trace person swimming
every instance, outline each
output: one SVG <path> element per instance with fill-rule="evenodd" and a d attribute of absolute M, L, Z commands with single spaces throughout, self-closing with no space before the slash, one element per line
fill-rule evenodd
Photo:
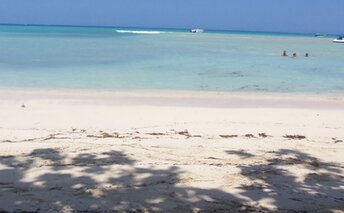
<path fill-rule="evenodd" d="M 297 54 L 295 53 L 294 52 L 292 57 L 295 58 L 297 57 Z"/>
<path fill-rule="evenodd" d="M 307 53 L 306 52 L 305 57 L 309 57 L 309 54 Z"/>

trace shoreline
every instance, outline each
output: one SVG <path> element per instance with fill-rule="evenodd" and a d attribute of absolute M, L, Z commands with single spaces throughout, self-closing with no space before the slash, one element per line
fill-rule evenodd
<path fill-rule="evenodd" d="M 322 94 L 292 93 L 249 92 L 225 92 L 203 91 L 157 90 L 135 90 L 113 91 L 80 90 L 58 89 L 53 90 L 33 89 L 0 89 L 0 97 L 2 101 L 28 101 L 61 100 L 65 101 L 97 103 L 102 104 L 120 105 L 169 106 L 192 107 L 221 108 L 289 108 L 312 109 L 344 109 L 344 94 L 338 94 L 334 93 Z"/>

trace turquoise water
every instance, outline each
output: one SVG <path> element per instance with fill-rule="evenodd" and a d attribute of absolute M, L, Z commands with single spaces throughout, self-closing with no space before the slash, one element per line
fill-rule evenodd
<path fill-rule="evenodd" d="M 103 90 L 177 90 L 234 91 L 249 91 L 327 93 L 344 93 L 344 44 L 334 44 L 331 37 L 325 38 L 316 38 L 311 35 L 307 35 L 268 33 L 211 31 L 197 34 L 190 33 L 185 30 L 139 29 L 88 27 L 26 26 L 16 26 L 0 25 L 0 88 L 92 89 Z M 299 55 L 296 59 L 280 56 L 283 50 L 287 50 L 291 55 L 294 51 Z M 306 52 L 310 54 L 309 58 L 302 57 Z"/>

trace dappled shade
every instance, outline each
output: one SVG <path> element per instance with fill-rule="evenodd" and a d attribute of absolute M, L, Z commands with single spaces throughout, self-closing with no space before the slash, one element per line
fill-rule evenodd
<path fill-rule="evenodd" d="M 22 156 L 0 156 L 0 211 L 28 211 L 35 212 L 58 211 L 73 211 L 77 212 L 113 210 L 119 211 L 124 210 L 136 212 L 149 211 L 182 211 L 230 212 L 296 210 L 344 210 L 344 201 L 343 176 L 339 165 L 331 163 L 322 162 L 308 154 L 293 150 L 280 150 L 273 153 L 275 157 L 261 164 L 247 165 L 238 166 L 241 177 L 250 179 L 252 184 L 242 184 L 239 188 L 241 192 L 236 194 L 220 189 L 204 189 L 200 187 L 187 187 L 181 183 L 182 170 L 176 166 L 167 166 L 158 168 L 143 165 L 123 152 L 117 151 L 109 151 L 97 155 L 85 153 L 81 153 L 71 158 L 58 149 L 36 149 L 31 154 Z M 297 179 L 290 170 L 294 168 L 311 170 L 304 180 Z M 242 159 L 255 156 L 243 150 L 228 150 L 226 154 L 236 156 Z M 38 159 L 45 161 L 43 166 L 50 168 L 45 173 L 34 175 Z M 268 209 L 258 204 L 265 199 L 278 208 Z M 316 196 L 317 204 L 314 209 L 310 208 L 314 199 Z M 322 209 L 316 207 L 321 205 Z M 286 169 L 286 165 L 291 166 Z"/>

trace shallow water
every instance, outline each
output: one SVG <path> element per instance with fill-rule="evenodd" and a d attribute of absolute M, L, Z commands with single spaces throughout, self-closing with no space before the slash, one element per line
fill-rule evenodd
<path fill-rule="evenodd" d="M 113 90 L 169 90 L 244 91 L 259 91 L 297 93 L 344 93 L 344 44 L 334 44 L 331 37 L 325 38 L 318 38 L 308 35 L 276 34 L 263 33 L 227 32 L 216 31 L 194 34 L 190 33 L 184 30 L 140 29 L 126 29 L 91 27 L 18 26 L 11 26 L 1 25 L 0 30 L 0 88 L 49 88 Z M 282 50 L 287 50 L 291 55 L 294 51 L 298 54 L 298 58 L 281 57 Z M 310 54 L 309 58 L 302 57 L 306 52 Z"/>

